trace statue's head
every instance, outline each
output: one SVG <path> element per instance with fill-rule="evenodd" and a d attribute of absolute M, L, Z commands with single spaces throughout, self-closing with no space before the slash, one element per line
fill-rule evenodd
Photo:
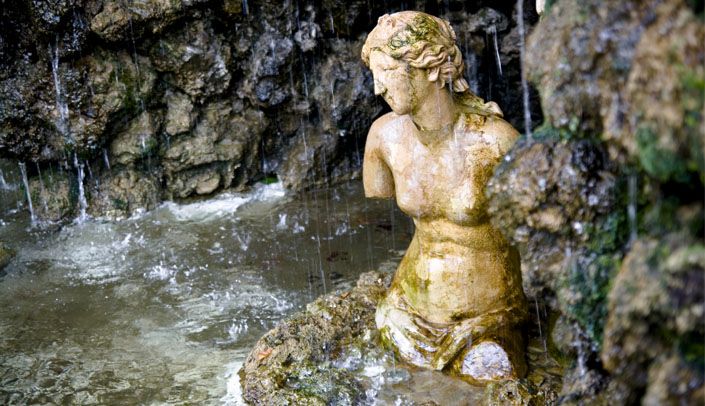
<path fill-rule="evenodd" d="M 405 11 L 388 15 L 384 15 L 379 18 L 377 26 L 370 32 L 362 49 L 362 59 L 367 66 L 373 68 L 370 64 L 370 59 L 374 51 L 378 51 L 413 68 L 426 70 L 428 79 L 433 82 L 437 81 L 439 87 L 448 85 L 450 90 L 457 93 L 464 92 L 469 88 L 468 83 L 463 77 L 464 65 L 461 52 L 455 43 L 456 37 L 452 28 L 447 21 L 421 12 L 413 11 Z"/>

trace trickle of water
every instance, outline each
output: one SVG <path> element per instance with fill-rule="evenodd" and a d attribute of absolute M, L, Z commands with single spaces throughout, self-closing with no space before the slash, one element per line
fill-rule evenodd
<path fill-rule="evenodd" d="M 627 210 L 628 214 L 628 219 L 629 223 L 630 231 L 629 243 L 632 244 L 638 237 L 637 214 L 637 181 L 637 177 L 636 173 L 631 173 L 628 177 L 628 195 L 629 201 Z"/>
<path fill-rule="evenodd" d="M 103 150 L 103 157 L 106 168 L 106 169 L 110 170 L 110 163 L 107 149 L 105 147 Z"/>
<path fill-rule="evenodd" d="M 49 46 L 49 50 L 51 57 L 52 73 L 54 84 L 56 100 L 56 106 L 59 113 L 59 120 L 57 124 L 57 127 L 61 134 L 70 141 L 68 125 L 69 112 L 68 105 L 64 99 L 63 100 L 61 85 L 59 75 L 59 56 L 58 35 L 57 33 L 55 47 Z"/>
<path fill-rule="evenodd" d="M 525 32 L 523 10 L 523 0 L 517 0 L 517 12 L 518 26 L 520 37 L 520 53 L 521 75 L 521 83 L 523 96 L 524 114 L 525 134 L 526 132 L 527 139 L 532 140 L 532 133 L 531 129 L 532 125 L 529 104 L 529 92 L 528 83 L 526 77 L 525 61 L 526 57 L 525 40 Z"/>
<path fill-rule="evenodd" d="M 31 198 L 31 195 L 27 175 L 26 170 L 25 163 L 21 162 L 20 161 L 19 166 L 25 188 L 26 196 L 30 213 L 31 223 L 33 226 L 36 222 L 36 219 Z"/>
<path fill-rule="evenodd" d="M 243 15 L 247 15 L 249 14 L 248 1 L 246 0 L 242 0 L 242 9 Z"/>
<path fill-rule="evenodd" d="M 84 185 L 84 164 L 80 163 L 78 159 L 77 154 L 74 154 L 74 165 L 77 170 L 77 176 L 79 196 L 79 216 L 76 220 L 77 223 L 81 223 L 85 221 L 87 217 L 86 211 L 87 209 L 87 202 L 85 194 Z"/>
<path fill-rule="evenodd" d="M 48 213 L 48 206 L 45 197 L 46 193 L 45 192 L 45 188 L 42 176 L 40 167 L 38 163 L 39 162 L 35 162 L 40 186 L 40 195 L 42 206 L 44 210 L 45 213 Z"/>
<path fill-rule="evenodd" d="M 499 76 L 503 76 L 503 73 L 501 60 L 498 48 L 498 39 L 496 26 L 492 25 L 490 28 L 493 38 L 493 42 L 497 67 Z"/>
<path fill-rule="evenodd" d="M 4 177 L 4 174 L 1 168 L 0 170 L 0 189 L 3 190 L 11 190 L 12 188 L 6 181 Z"/>

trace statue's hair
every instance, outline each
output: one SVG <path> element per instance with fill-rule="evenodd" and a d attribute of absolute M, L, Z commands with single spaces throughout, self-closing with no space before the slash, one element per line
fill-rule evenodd
<path fill-rule="evenodd" d="M 414 68 L 425 69 L 438 74 L 439 80 L 449 84 L 452 92 L 462 93 L 469 89 L 467 81 L 463 77 L 464 65 L 461 52 L 456 43 L 456 35 L 448 21 L 418 11 L 404 11 L 389 15 L 385 14 L 378 19 L 378 24 L 369 34 L 362 49 L 362 60 L 369 67 L 369 58 L 372 51 L 378 50 L 396 59 L 403 60 Z"/>

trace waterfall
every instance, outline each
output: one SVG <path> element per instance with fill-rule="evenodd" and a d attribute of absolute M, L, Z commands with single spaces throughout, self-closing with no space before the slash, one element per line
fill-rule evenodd
<path fill-rule="evenodd" d="M 19 166 L 25 188 L 26 195 L 29 209 L 30 213 L 31 223 L 33 226 L 36 222 L 36 217 L 34 212 L 33 207 L 29 185 L 26 170 L 25 163 L 21 162 L 20 161 Z"/>

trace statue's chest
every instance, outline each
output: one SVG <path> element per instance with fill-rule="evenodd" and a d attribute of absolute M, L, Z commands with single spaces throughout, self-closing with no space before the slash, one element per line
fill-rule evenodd
<path fill-rule="evenodd" d="M 415 217 L 442 217 L 464 221 L 469 214 L 482 188 L 478 181 L 482 178 L 478 172 L 484 169 L 472 155 L 472 146 L 456 145 L 452 148 L 429 149 L 422 145 L 417 145 L 409 148 L 399 149 L 391 154 L 390 161 L 394 178 L 397 203 L 404 212 Z"/>

